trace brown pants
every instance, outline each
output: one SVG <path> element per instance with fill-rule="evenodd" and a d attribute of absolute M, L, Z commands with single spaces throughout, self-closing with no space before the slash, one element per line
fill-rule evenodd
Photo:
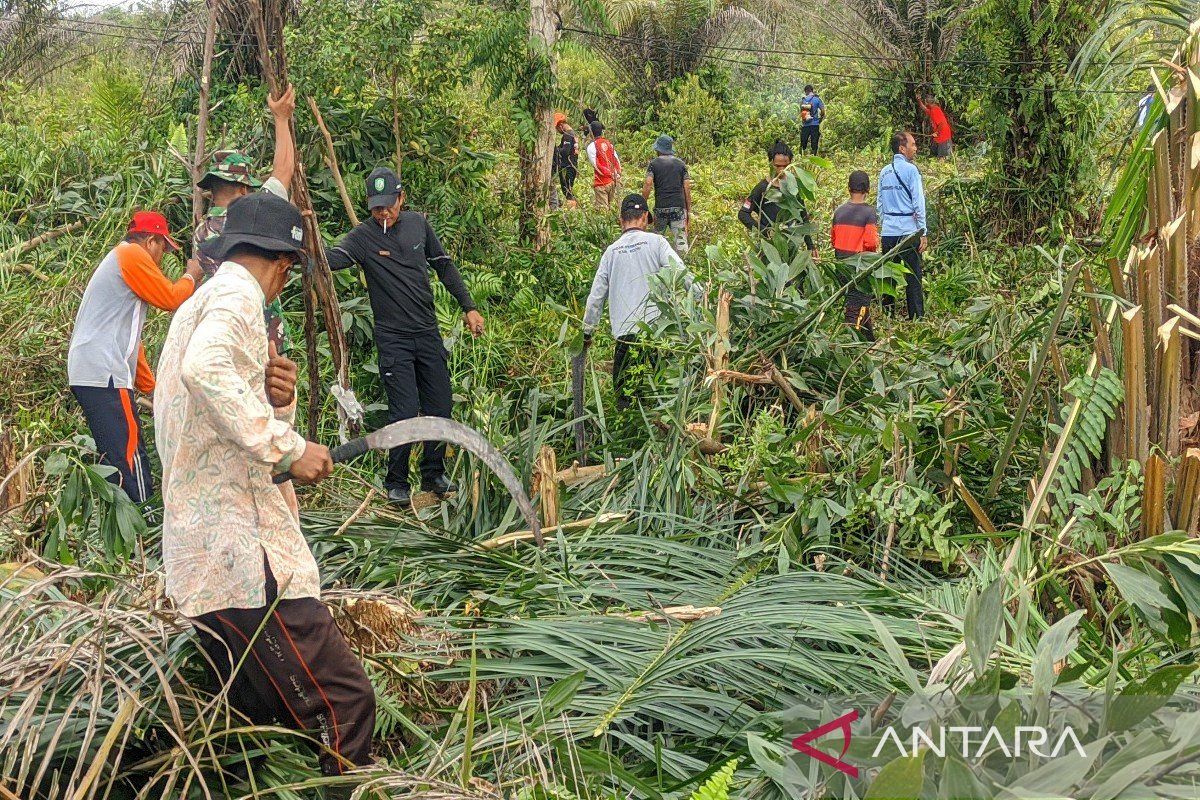
<path fill-rule="evenodd" d="M 267 606 L 253 609 L 223 609 L 194 618 L 200 642 L 223 683 L 229 680 L 231 669 L 250 650 L 229 688 L 230 703 L 258 725 L 276 724 L 308 732 L 325 746 L 319 757 L 323 773 L 338 776 L 346 770 L 342 758 L 357 766 L 371 764 L 370 750 L 376 711 L 374 689 L 324 604 L 315 598 L 284 599 L 271 609 L 277 595 L 277 584 L 268 566 L 266 573 Z"/>
<path fill-rule="evenodd" d="M 618 187 L 616 181 L 603 186 L 593 186 L 594 198 L 594 204 L 597 209 L 608 209 L 617 201 Z"/>

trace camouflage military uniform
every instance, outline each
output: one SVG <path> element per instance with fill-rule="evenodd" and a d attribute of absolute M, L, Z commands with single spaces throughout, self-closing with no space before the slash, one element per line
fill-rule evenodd
<path fill-rule="evenodd" d="M 249 158 L 232 150 L 215 153 L 212 167 L 199 182 L 200 188 L 211 189 L 210 181 L 214 178 L 244 184 L 254 189 L 270 192 L 286 200 L 288 196 L 287 190 L 274 176 L 263 183 L 254 178 L 249 171 Z M 199 249 L 200 242 L 222 235 L 226 218 L 226 208 L 212 205 L 194 232 L 193 250 L 206 277 L 212 277 L 220 266 L 219 262 L 203 254 Z M 264 308 L 264 318 L 269 340 L 275 342 L 279 354 L 287 351 L 287 332 L 280 301 L 277 297 Z"/>

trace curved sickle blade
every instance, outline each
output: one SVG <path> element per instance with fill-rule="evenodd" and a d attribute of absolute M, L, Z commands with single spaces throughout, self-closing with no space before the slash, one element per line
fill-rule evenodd
<path fill-rule="evenodd" d="M 425 441 L 445 441 L 463 448 L 474 454 L 497 475 L 521 510 L 538 546 L 543 546 L 543 539 L 538 518 L 531 502 L 513 469 L 501 453 L 476 430 L 451 419 L 431 416 L 420 416 L 389 424 L 367 435 L 365 439 L 372 449 L 390 449 L 398 446 Z"/>

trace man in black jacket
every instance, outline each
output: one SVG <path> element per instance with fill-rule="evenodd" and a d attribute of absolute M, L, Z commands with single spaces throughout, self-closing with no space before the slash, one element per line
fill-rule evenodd
<path fill-rule="evenodd" d="M 377 168 L 367 177 L 367 199 L 372 218 L 361 223 L 328 252 L 330 267 L 335 270 L 358 265 L 365 274 L 369 299 L 374 315 L 374 336 L 379 354 L 379 374 L 388 398 L 389 422 L 423 415 L 452 417 L 452 393 L 445 349 L 438 327 L 429 272 L 432 268 L 463 310 L 466 327 L 476 336 L 482 335 L 485 323 L 474 304 L 460 274 L 424 215 L 405 209 L 405 195 L 398 177 L 391 169 Z M 423 444 L 421 488 L 444 497 L 458 488 L 445 476 L 444 442 Z M 410 505 L 409 460 L 411 445 L 391 449 L 385 485 L 390 500 L 402 506 Z"/>
<path fill-rule="evenodd" d="M 769 236 L 781 210 L 778 202 L 768 196 L 768 189 L 777 189 L 793 159 L 793 153 L 787 144 L 778 139 L 766 152 L 772 169 L 772 178 L 762 180 L 756 185 L 738 213 L 738 219 L 747 229 L 757 228 L 764 237 Z M 818 259 L 818 251 L 811 236 L 805 233 L 804 238 L 805 245 L 814 261 Z M 806 208 L 802 206 L 800 210 L 800 224 L 810 224 L 810 217 Z"/>

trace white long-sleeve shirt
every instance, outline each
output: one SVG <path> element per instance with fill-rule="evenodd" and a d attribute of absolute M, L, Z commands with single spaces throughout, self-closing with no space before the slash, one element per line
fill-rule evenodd
<path fill-rule="evenodd" d="M 611 330 L 614 337 L 624 336 L 636 330 L 640 323 L 650 323 L 659 316 L 659 308 L 650 301 L 652 275 L 669 266 L 683 268 L 683 262 L 663 236 L 649 231 L 632 228 L 627 230 L 607 248 L 600 261 L 586 305 L 583 324 L 585 332 L 591 333 L 599 322 L 606 300 L 609 307 Z M 699 299 L 704 295 L 701 288 L 686 271 L 683 276 L 684 283 Z"/>

